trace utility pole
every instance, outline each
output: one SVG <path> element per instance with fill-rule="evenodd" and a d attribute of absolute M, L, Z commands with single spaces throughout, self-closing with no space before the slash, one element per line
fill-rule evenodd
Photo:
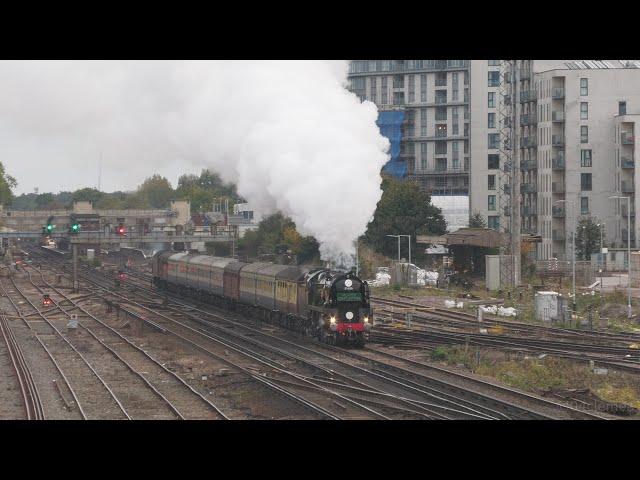
<path fill-rule="evenodd" d="M 408 237 L 409 243 L 409 257 L 408 260 L 410 265 L 411 263 L 411 235 L 399 235 L 399 237 Z"/>
<path fill-rule="evenodd" d="M 72 247 L 73 255 L 73 292 L 76 293 L 78 292 L 78 249 L 77 244 L 73 243 Z"/>
<path fill-rule="evenodd" d="M 627 228 L 627 248 L 628 282 L 628 300 L 627 311 L 629 320 L 632 316 L 631 297 L 631 276 L 630 272 L 631 268 L 631 259 L 630 255 L 631 251 L 630 242 L 631 218 L 631 200 L 629 196 L 610 196 L 609 199 L 623 199 L 627 201 L 627 215 L 628 219 Z"/>
<path fill-rule="evenodd" d="M 558 200 L 553 203 L 561 203 L 570 204 L 572 207 L 573 229 L 572 230 L 572 284 L 573 302 L 573 306 L 574 314 L 576 311 L 577 304 L 576 291 L 576 283 L 575 266 L 576 260 L 575 239 L 575 235 L 577 228 L 576 216 L 575 207 L 575 202 L 566 200 Z"/>

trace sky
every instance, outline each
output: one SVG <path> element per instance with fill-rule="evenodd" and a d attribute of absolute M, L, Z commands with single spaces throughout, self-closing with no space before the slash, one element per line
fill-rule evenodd
<path fill-rule="evenodd" d="M 37 187 L 41 193 L 97 186 L 100 168 L 102 191 L 133 190 L 154 172 L 166 176 L 175 188 L 179 175 L 210 168 L 220 173 L 224 180 L 237 183 L 239 192 L 261 215 L 279 210 L 292 217 L 302 234 L 313 234 L 320 241 L 323 258 L 352 254 L 352 241 L 365 230 L 380 197 L 380 169 L 388 159 L 389 143 L 376 126 L 377 108 L 372 102 L 362 102 L 346 88 L 348 63 L 344 61 L 0 61 L 0 158 L 9 174 L 18 180 L 17 194 L 31 192 Z"/>

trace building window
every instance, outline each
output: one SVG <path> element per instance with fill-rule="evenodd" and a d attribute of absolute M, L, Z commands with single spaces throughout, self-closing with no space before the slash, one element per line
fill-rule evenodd
<path fill-rule="evenodd" d="M 447 91 L 445 90 L 436 90 L 435 93 L 435 103 L 438 104 L 443 104 L 447 102 Z"/>
<path fill-rule="evenodd" d="M 404 76 L 402 75 L 395 75 L 393 78 L 393 88 L 404 88 Z"/>
<path fill-rule="evenodd" d="M 435 144 L 435 152 L 437 155 L 446 154 L 447 152 L 447 142 L 445 141 L 436 141 Z"/>
<path fill-rule="evenodd" d="M 496 211 L 496 195 L 488 195 L 488 211 Z"/>
<path fill-rule="evenodd" d="M 619 104 L 619 115 L 626 115 L 626 101 L 620 101 Z"/>
<path fill-rule="evenodd" d="M 447 73 L 445 72 L 437 72 L 436 75 L 435 82 L 435 86 L 437 87 L 442 86 L 446 86 L 447 84 Z"/>
<path fill-rule="evenodd" d="M 499 169 L 499 154 L 489 154 L 488 157 L 488 169 Z"/>
<path fill-rule="evenodd" d="M 422 171 L 426 171 L 427 169 L 427 160 L 426 156 L 422 157 L 421 158 L 421 169 Z"/>
<path fill-rule="evenodd" d="M 384 106 L 388 104 L 388 81 L 386 76 L 381 77 L 381 102 Z"/>
<path fill-rule="evenodd" d="M 452 135 L 459 135 L 459 126 L 458 122 L 454 120 L 452 124 Z"/>
<path fill-rule="evenodd" d="M 495 108 L 495 92 L 488 92 L 488 107 L 491 108 Z"/>
<path fill-rule="evenodd" d="M 586 78 L 581 78 L 580 81 L 580 95 L 583 96 L 587 96 L 588 94 L 588 79 Z"/>
<path fill-rule="evenodd" d="M 435 119 L 436 121 L 440 121 L 447 120 L 447 108 L 445 107 L 436 107 Z"/>
<path fill-rule="evenodd" d="M 371 84 L 370 86 L 371 88 L 371 92 L 370 98 L 373 103 L 376 103 L 376 93 L 377 87 L 376 82 L 376 78 L 375 76 L 370 78 L 372 79 L 370 80 Z"/>
<path fill-rule="evenodd" d="M 580 119 L 583 120 L 587 120 L 588 118 L 588 102 L 581 102 L 580 105 Z"/>
<path fill-rule="evenodd" d="M 588 214 L 589 212 L 589 198 L 587 197 L 581 197 L 581 214 L 584 215 Z"/>
<path fill-rule="evenodd" d="M 409 75 L 409 103 L 414 103 L 415 101 L 415 75 Z"/>
<path fill-rule="evenodd" d="M 499 60 L 488 60 L 488 65 L 491 66 L 500 66 L 501 61 Z"/>
<path fill-rule="evenodd" d="M 497 133 L 490 133 L 492 134 L 488 134 L 488 148 L 491 149 L 498 149 L 499 147 L 499 139 L 500 135 Z"/>
<path fill-rule="evenodd" d="M 581 173 L 581 190 L 584 191 L 591 191 L 592 189 L 592 174 L 590 173 Z"/>
<path fill-rule="evenodd" d="M 421 114 L 420 122 L 421 130 L 421 136 L 426 137 L 427 135 L 427 110 L 428 109 L 424 108 L 420 110 Z"/>
<path fill-rule="evenodd" d="M 464 118 L 465 120 L 469 120 L 470 115 L 469 112 L 469 107 L 470 106 L 466 105 L 462 108 L 464 108 Z"/>
<path fill-rule="evenodd" d="M 490 175 L 488 175 L 488 190 L 495 190 L 496 188 L 496 175 L 494 174 Z"/>
<path fill-rule="evenodd" d="M 582 126 L 580 127 L 581 137 L 581 143 L 588 143 L 588 126 Z"/>
<path fill-rule="evenodd" d="M 500 85 L 500 72 L 498 71 L 489 71 L 488 74 L 488 86 L 491 87 L 499 87 Z"/>
<path fill-rule="evenodd" d="M 494 113 L 488 113 L 488 128 L 495 128 L 495 122 L 496 114 Z"/>
<path fill-rule="evenodd" d="M 393 104 L 396 105 L 404 105 L 405 103 L 404 96 L 404 92 L 400 91 L 401 92 L 394 92 L 393 100 Z"/>
<path fill-rule="evenodd" d="M 452 75 L 452 86 L 454 90 L 457 90 L 458 86 L 458 76 L 459 76 L 458 72 L 453 72 Z"/>
<path fill-rule="evenodd" d="M 469 153 L 469 142 L 470 141 L 466 140 L 464 142 L 464 153 L 467 154 Z M 465 160 L 467 160 L 466 158 Z"/>
<path fill-rule="evenodd" d="M 499 230 L 500 227 L 499 222 L 499 216 L 488 216 L 487 219 L 487 227 L 495 230 Z"/>
<path fill-rule="evenodd" d="M 581 152 L 581 166 L 584 167 L 591 167 L 592 165 L 592 150 L 590 149 L 582 149 Z"/>
<path fill-rule="evenodd" d="M 447 124 L 436 124 L 436 128 L 435 131 L 436 137 L 447 137 Z"/>
<path fill-rule="evenodd" d="M 469 85 L 469 72 L 470 71 L 466 70 L 464 72 L 464 85 Z"/>
<path fill-rule="evenodd" d="M 469 123 L 465 123 L 464 126 L 464 136 L 467 137 L 469 136 Z"/>
<path fill-rule="evenodd" d="M 425 74 L 421 74 L 420 79 L 420 88 L 421 102 L 425 103 L 427 100 L 427 75 Z"/>

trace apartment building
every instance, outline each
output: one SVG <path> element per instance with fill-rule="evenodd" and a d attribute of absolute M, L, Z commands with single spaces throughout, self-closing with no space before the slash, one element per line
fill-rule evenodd
<path fill-rule="evenodd" d="M 470 85 L 472 62 L 465 60 L 353 60 L 350 65 L 349 77 L 351 90 L 362 99 L 374 102 L 380 111 L 380 121 L 385 122 L 381 128 L 393 126 L 394 121 L 400 129 L 400 145 L 396 156 L 392 150 L 391 168 L 387 169 L 392 174 L 417 181 L 423 189 L 434 195 L 469 195 L 470 149 Z"/>
<path fill-rule="evenodd" d="M 503 102 L 515 101 L 510 117 L 514 123 L 512 133 L 513 145 L 511 149 L 502 149 L 498 155 L 490 149 L 486 163 L 475 153 L 472 129 L 471 212 L 480 211 L 493 228 L 509 221 L 511 195 L 516 194 L 520 199 L 520 232 L 540 235 L 543 241 L 537 245 L 536 258 L 543 259 L 554 257 L 567 258 L 571 255 L 571 236 L 577 219 L 590 216 L 605 224 L 607 244 L 614 248 L 626 247 L 626 201 L 608 198 L 616 195 L 631 196 L 632 218 L 635 212 L 635 182 L 634 153 L 636 121 L 640 112 L 640 70 L 637 63 L 624 64 L 613 61 L 559 62 L 548 61 L 516 61 L 509 66 L 518 70 L 515 75 L 503 69 L 502 82 L 518 83 L 518 89 L 504 90 L 518 93 L 518 99 L 504 95 Z M 517 191 L 512 193 L 504 183 L 505 151 L 520 165 L 516 181 Z M 632 219 L 631 242 L 633 248 L 638 233 L 635 221 Z M 502 115 L 500 122 L 510 121 Z"/>

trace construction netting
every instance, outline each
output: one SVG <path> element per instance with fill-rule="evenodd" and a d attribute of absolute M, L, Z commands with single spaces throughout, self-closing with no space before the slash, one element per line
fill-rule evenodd
<path fill-rule="evenodd" d="M 402 178 L 406 176 L 407 172 L 407 167 L 406 162 L 400 160 L 400 148 L 402 132 L 401 128 L 404 117 L 404 111 L 381 111 L 378 116 L 377 124 L 382 135 L 389 139 L 390 143 L 390 160 L 383 168 L 383 172 L 398 178 Z"/>

